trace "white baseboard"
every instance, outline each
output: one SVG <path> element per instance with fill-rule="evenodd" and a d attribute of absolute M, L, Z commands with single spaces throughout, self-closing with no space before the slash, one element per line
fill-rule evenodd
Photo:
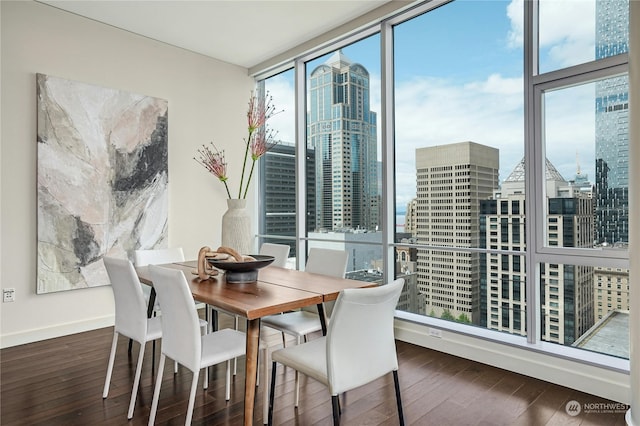
<path fill-rule="evenodd" d="M 398 340 L 468 359 L 549 382 L 621 403 L 630 405 L 630 379 L 628 371 L 623 371 L 628 362 L 624 360 L 620 362 L 621 368 L 606 368 L 589 362 L 579 361 L 566 356 L 551 354 L 522 345 L 510 344 L 444 329 L 434 332 L 428 325 L 396 319 L 395 326 L 395 335 Z M 577 401 L 585 404 L 591 401 Z M 570 348 L 575 352 L 580 350 Z M 587 353 L 587 357 L 593 356 Z"/>
<path fill-rule="evenodd" d="M 35 329 L 7 334 L 0 336 L 0 348 L 5 348 L 54 338 L 111 326 L 114 326 L 114 315 L 107 315 L 109 316 L 100 317 L 89 320 L 60 324 L 48 327 Z"/>

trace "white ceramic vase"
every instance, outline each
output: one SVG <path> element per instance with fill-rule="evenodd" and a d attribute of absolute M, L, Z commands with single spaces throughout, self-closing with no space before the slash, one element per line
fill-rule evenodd
<path fill-rule="evenodd" d="M 228 208 L 222 218 L 222 225 L 221 234 L 222 246 L 230 247 L 242 254 L 251 254 L 252 248 L 251 221 L 250 215 L 246 208 L 246 199 L 227 199 Z"/>

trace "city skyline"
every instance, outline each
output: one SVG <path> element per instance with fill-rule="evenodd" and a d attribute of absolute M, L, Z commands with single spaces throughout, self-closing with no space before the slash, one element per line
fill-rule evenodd
<path fill-rule="evenodd" d="M 502 1 L 455 2 L 395 27 L 394 33 L 397 47 L 395 54 L 396 100 L 396 143 L 403 143 L 403 154 L 424 147 L 470 140 L 500 149 L 500 181 L 504 180 L 523 157 L 524 149 L 523 121 L 522 38 L 523 0 Z M 540 54 L 543 71 L 595 59 L 595 2 L 575 2 L 545 2 L 541 8 Z M 571 92 L 572 99 L 564 97 L 553 105 L 562 112 L 563 122 L 582 123 L 572 127 L 572 133 L 550 129 L 557 137 L 581 142 L 582 148 L 577 151 L 571 147 L 576 143 L 555 143 L 547 147 L 549 156 L 565 179 L 571 179 L 576 172 L 578 160 L 582 172 L 593 181 L 595 173 L 593 118 L 594 88 L 585 87 Z M 380 113 L 380 81 L 379 34 L 343 48 L 344 53 L 369 71 L 371 78 L 371 110 Z M 294 140 L 293 72 L 270 79 L 270 91 L 278 94 L 279 104 L 284 104 L 286 112 L 272 122 L 283 140 Z M 415 177 L 412 154 L 408 159 L 397 155 L 397 208 L 401 211 L 415 194 Z M 478 31 L 459 31 L 477 35 L 472 39 L 460 40 L 450 39 L 455 32 L 451 25 L 478 27 Z M 415 117 L 429 117 L 430 121 L 443 124 L 426 134 L 423 121 Z M 307 73 L 327 58 L 328 54 L 308 63 Z M 447 43 L 432 43 L 445 33 L 455 49 Z M 428 15 L 433 15 L 426 26 L 419 21 Z M 564 25 L 567 16 L 571 16 L 572 26 Z"/>

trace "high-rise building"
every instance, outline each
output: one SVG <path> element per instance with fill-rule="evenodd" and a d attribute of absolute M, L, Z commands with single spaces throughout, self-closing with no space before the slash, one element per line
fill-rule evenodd
<path fill-rule="evenodd" d="M 261 191 L 264 195 L 261 199 L 261 210 L 264 218 L 260 221 L 262 228 L 259 232 L 264 235 L 274 235 L 296 238 L 296 175 L 295 144 L 289 142 L 281 141 L 264 155 L 260 169 L 260 180 L 262 187 Z M 306 187 L 308 200 L 312 200 L 315 189 L 314 166 L 315 156 L 313 150 L 308 150 L 306 159 L 307 169 Z M 315 219 L 312 213 L 306 217 L 308 229 L 315 229 Z M 295 240 L 290 243 L 292 252 L 295 252 Z M 286 243 L 286 241 L 279 241 L 279 243 Z"/>
<path fill-rule="evenodd" d="M 449 318 L 453 317 L 462 321 L 477 324 L 480 318 L 479 282 L 480 276 L 479 257 L 477 253 L 446 249 L 447 247 L 458 248 L 478 248 L 480 237 L 478 223 L 480 201 L 490 198 L 498 187 L 499 153 L 497 149 L 472 142 L 461 142 L 452 144 L 416 149 L 417 187 L 417 243 L 421 245 L 440 246 L 444 248 L 419 250 L 417 260 L 417 281 L 419 292 L 425 295 L 426 311 L 428 315 Z"/>
<path fill-rule="evenodd" d="M 404 232 L 410 233 L 412 237 L 416 237 L 417 231 L 417 198 L 413 198 L 407 205 L 406 208 L 405 221 Z"/>
<path fill-rule="evenodd" d="M 594 324 L 594 283 L 593 267 L 575 265 L 546 263 L 541 265 L 540 282 L 541 336 L 543 340 L 570 345 Z M 492 329 L 526 336 L 526 282 L 524 256 L 495 253 L 481 253 L 481 281 L 480 285 L 481 315 L 480 325 Z M 588 183 L 567 182 L 547 159 L 546 164 L 546 185 L 547 201 L 546 238 L 548 246 L 567 247 L 591 247 L 593 239 L 593 204 Z M 525 253 L 525 228 L 524 159 L 514 169 L 492 199 L 480 201 L 480 211 L 481 248 Z"/>
<path fill-rule="evenodd" d="M 315 149 L 315 177 L 316 181 L 315 206 L 316 229 L 337 231 L 355 229 L 376 230 L 380 223 L 377 152 L 376 115 L 370 108 L 370 79 L 368 71 L 361 65 L 350 60 L 341 51 L 337 51 L 324 63 L 313 70 L 309 79 L 310 88 L 307 137 L 309 147 Z"/>
<path fill-rule="evenodd" d="M 606 317 L 612 311 L 624 311 L 628 312 L 630 308 L 629 301 L 629 269 L 624 268 L 602 267 L 594 267 L 594 310 L 595 320 L 598 321 Z"/>
<path fill-rule="evenodd" d="M 596 244 L 628 243 L 628 182 L 629 174 L 628 137 L 629 109 L 628 77 L 626 75 L 596 81 L 595 121 L 596 175 L 595 204 L 596 220 Z M 601 59 L 622 53 L 628 52 L 629 28 L 629 0 L 596 0 L 596 59 Z"/>

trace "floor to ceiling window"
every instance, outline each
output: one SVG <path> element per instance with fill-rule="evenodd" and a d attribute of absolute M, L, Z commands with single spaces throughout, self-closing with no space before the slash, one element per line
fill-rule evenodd
<path fill-rule="evenodd" d="M 316 247 L 344 250 L 349 253 L 347 276 L 361 280 L 382 282 L 381 163 L 380 134 L 378 126 L 378 116 L 380 112 L 380 38 L 376 34 L 305 62 L 306 88 L 306 164 L 307 171 L 306 198 L 306 235 L 309 248 Z"/>
<path fill-rule="evenodd" d="M 533 117 L 539 118 L 533 142 L 541 154 L 532 163 L 538 166 L 543 160 L 556 167 L 548 168 L 537 197 L 544 200 L 536 214 L 536 227 L 541 231 L 535 256 L 546 262 L 538 262 L 540 304 L 538 320 L 540 340 L 629 359 L 628 323 L 629 319 L 629 292 L 628 267 L 622 262 L 628 258 L 629 226 L 628 196 L 629 184 L 628 144 L 629 98 L 626 58 L 629 39 L 629 0 L 562 2 L 544 0 L 539 3 L 539 41 L 536 52 L 540 69 L 533 68 Z"/>
<path fill-rule="evenodd" d="M 260 81 L 258 88 L 266 96 L 270 96 L 277 112 L 269 121 L 269 125 L 275 133 L 274 141 L 278 142 L 269 149 L 260 165 L 260 194 L 258 201 L 260 216 L 259 224 L 260 244 L 267 243 L 285 244 L 290 246 L 290 257 L 295 259 L 296 247 L 296 161 L 295 136 L 295 103 L 294 70 L 290 69 Z M 293 259 L 290 266 L 295 266 Z"/>
<path fill-rule="evenodd" d="M 526 336 L 525 264 L 520 252 L 525 250 L 524 232 L 525 218 L 525 178 L 522 168 L 524 152 L 524 125 L 523 40 L 512 35 L 522 24 L 522 14 L 512 14 L 506 2 L 463 2 L 444 5 L 393 27 L 394 67 L 396 233 L 397 252 L 408 253 L 397 272 L 410 282 L 409 291 L 416 293 L 403 308 L 410 312 Z"/>
<path fill-rule="evenodd" d="M 628 0 L 541 1 L 429 1 L 380 23 L 378 30 L 343 41 L 296 59 L 299 93 L 293 93 L 293 70 L 288 71 L 287 103 L 296 99 L 298 128 L 294 144 L 269 173 L 267 160 L 263 167 L 263 239 L 297 242 L 298 256 L 305 257 L 308 247 L 328 247 L 349 251 L 349 277 L 383 283 L 401 275 L 407 282 L 398 307 L 414 321 L 461 330 L 493 339 L 532 344 L 551 352 L 562 346 L 628 359 L 628 341 L 622 338 L 628 325 L 628 56 Z M 265 88 L 276 87 L 282 74 L 262 81 Z M 267 228 L 272 213 L 280 218 L 279 227 Z M 295 128 L 291 118 L 282 134 Z M 269 185 L 270 179 L 280 179 L 280 186 Z"/>

